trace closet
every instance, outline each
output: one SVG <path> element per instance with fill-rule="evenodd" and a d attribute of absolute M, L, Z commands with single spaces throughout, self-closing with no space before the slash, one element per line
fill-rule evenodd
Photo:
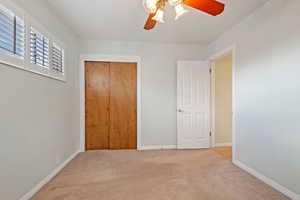
<path fill-rule="evenodd" d="M 137 64 L 135 63 L 98 62 L 87 61 L 89 62 L 85 62 L 85 138 L 86 150 L 117 149 L 137 149 Z"/>

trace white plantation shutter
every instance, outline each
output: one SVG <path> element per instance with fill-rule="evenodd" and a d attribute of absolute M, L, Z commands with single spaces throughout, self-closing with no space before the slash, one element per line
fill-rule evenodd
<path fill-rule="evenodd" d="M 48 32 L 47 28 L 37 20 L 33 18 L 27 13 L 10 3 L 6 4 L 0 0 L 0 62 L 13 67 L 19 68 L 38 74 L 62 81 L 66 81 L 65 66 L 65 50 L 60 46 L 64 44 L 53 39 L 56 37 Z"/>
<path fill-rule="evenodd" d="M 50 42 L 49 39 L 44 36 L 33 28 L 31 26 L 30 35 L 30 62 L 44 68 L 49 68 L 49 46 Z"/>
<path fill-rule="evenodd" d="M 16 56 L 22 59 L 24 59 L 25 49 L 25 27 L 24 20 L 17 16 L 12 12 L 4 7 L 0 5 L 0 48 L 1 52 L 6 53 L 4 54 Z"/>
<path fill-rule="evenodd" d="M 53 43 L 52 50 L 52 60 L 53 70 L 60 73 L 64 73 L 64 50 L 57 45 L 58 44 Z"/>

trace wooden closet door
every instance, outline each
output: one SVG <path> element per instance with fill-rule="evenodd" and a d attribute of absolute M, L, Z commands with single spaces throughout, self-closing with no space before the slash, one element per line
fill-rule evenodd
<path fill-rule="evenodd" d="M 110 128 L 110 149 L 137 149 L 137 63 L 110 63 Z"/>
<path fill-rule="evenodd" d="M 109 103 L 110 83 L 109 63 L 99 62 L 85 62 L 85 94 L 86 98 L 85 107 L 86 111 L 85 115 L 86 119 L 86 149 L 88 150 L 109 149 Z"/>

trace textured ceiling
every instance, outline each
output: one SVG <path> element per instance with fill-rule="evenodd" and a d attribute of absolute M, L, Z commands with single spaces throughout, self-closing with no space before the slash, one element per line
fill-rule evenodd
<path fill-rule="evenodd" d="M 257 8 L 269 0 L 225 0 L 226 4 L 225 12 L 221 15 L 216 17 L 210 16 L 201 12 L 191 9 L 191 11 L 177 21 L 174 21 L 175 13 L 171 7 L 167 7 L 165 24 L 159 24 L 153 31 L 145 31 L 143 28 L 147 15 L 144 10 L 142 4 L 142 0 L 47 0 L 50 5 L 55 11 L 73 30 L 79 36 L 83 39 L 90 40 L 111 40 L 134 41 L 161 42 L 184 43 L 208 43 L 214 40 L 221 34 L 239 22 L 253 12 Z"/>

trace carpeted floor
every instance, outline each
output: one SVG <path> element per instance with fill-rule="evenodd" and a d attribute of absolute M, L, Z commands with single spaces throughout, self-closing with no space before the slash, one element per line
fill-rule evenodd
<path fill-rule="evenodd" d="M 240 169 L 236 167 L 228 160 L 213 150 L 192 150 L 190 151 L 170 150 L 168 151 L 145 151 L 141 152 L 133 151 L 93 151 L 82 153 L 75 158 L 63 171 L 36 194 L 33 200 L 287 200 L 288 198 L 262 182 Z"/>
<path fill-rule="evenodd" d="M 216 147 L 212 149 L 212 150 L 221 155 L 226 159 L 232 161 L 232 147 Z"/>

